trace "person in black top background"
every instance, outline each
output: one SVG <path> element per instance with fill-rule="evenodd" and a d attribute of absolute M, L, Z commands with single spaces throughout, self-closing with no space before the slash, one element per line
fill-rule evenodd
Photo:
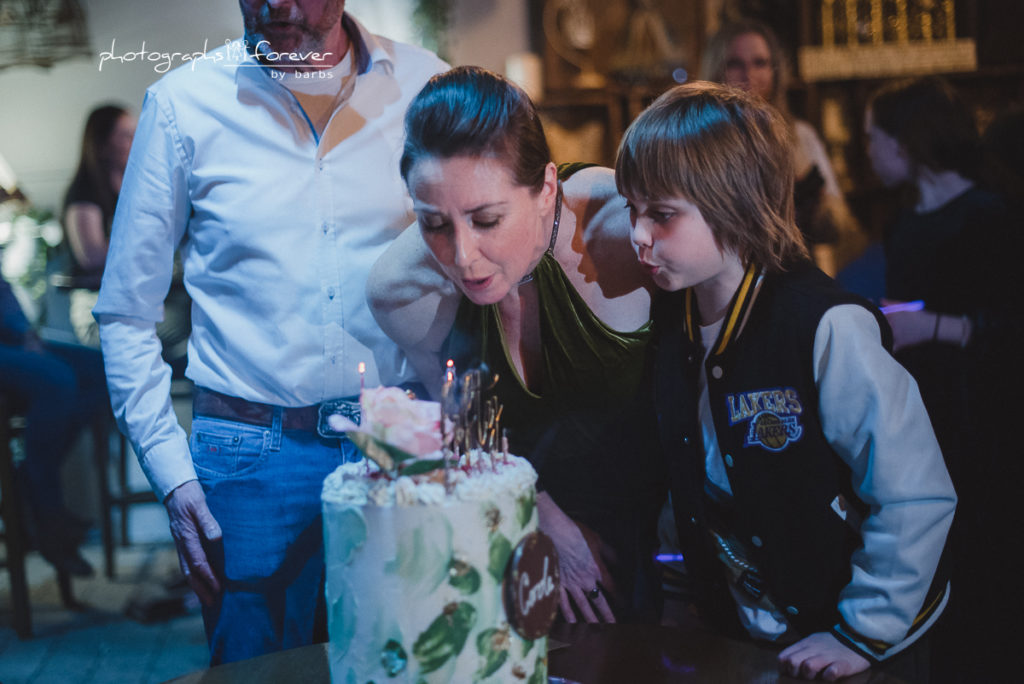
<path fill-rule="evenodd" d="M 869 157 L 878 178 L 888 187 L 905 186 L 909 202 L 883 236 L 886 259 L 886 305 L 920 301 L 908 311 L 893 311 L 887 316 L 894 333 L 896 357 L 916 378 L 961 502 L 951 534 L 954 591 L 944 621 L 936 631 L 933 674 L 941 681 L 993 681 L 1004 656 L 1014 611 L 1006 606 L 1005 577 L 1022 571 L 999 552 L 1019 532 L 1020 514 L 1008 502 L 1016 499 L 1014 488 L 1021 474 L 1020 449 L 1013 434 L 1015 419 L 1008 410 L 1024 375 L 1019 351 L 1022 340 L 1022 305 L 1015 276 L 1021 244 L 1020 217 L 1011 211 L 1005 197 L 977 182 L 981 175 L 981 145 L 973 117 L 952 87 L 938 76 L 894 82 L 883 87 L 871 98 L 865 119 Z"/>

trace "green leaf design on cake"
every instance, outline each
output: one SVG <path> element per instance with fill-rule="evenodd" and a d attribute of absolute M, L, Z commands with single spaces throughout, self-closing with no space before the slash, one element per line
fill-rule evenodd
<path fill-rule="evenodd" d="M 498 583 L 502 582 L 505 570 L 510 556 L 512 552 L 512 544 L 505 536 L 498 533 L 494 533 L 490 535 L 489 559 L 488 569 L 490 573 Z"/>
<path fill-rule="evenodd" d="M 520 497 L 516 500 L 517 518 L 520 528 L 525 528 L 532 518 L 535 506 L 535 498 L 532 491 L 528 495 Z"/>
<path fill-rule="evenodd" d="M 395 677 L 405 669 L 408 661 L 408 655 L 400 643 L 392 639 L 387 642 L 381 652 L 381 663 L 389 677 Z"/>
<path fill-rule="evenodd" d="M 522 642 L 522 657 L 526 656 L 534 646 L 535 640 L 525 640 L 525 638 Z"/>
<path fill-rule="evenodd" d="M 481 631 L 478 635 L 476 641 L 477 650 L 484 659 L 474 676 L 475 681 L 483 680 L 495 673 L 507 660 L 510 646 L 509 631 L 507 627 L 503 629 L 491 628 Z"/>
<path fill-rule="evenodd" d="M 357 616 L 355 598 L 348 583 L 342 580 L 336 583 L 338 596 L 331 606 L 331 620 L 330 625 L 331 643 L 337 650 L 338 657 L 347 654 L 356 630 Z"/>
<path fill-rule="evenodd" d="M 547 670 L 545 658 L 541 657 L 538 657 L 535 663 L 535 670 L 527 682 L 527 684 L 547 684 L 548 680 L 547 675 Z"/>
<path fill-rule="evenodd" d="M 395 446 L 385 442 L 364 432 L 352 431 L 346 431 L 346 435 L 366 457 L 375 462 L 383 471 L 393 471 L 397 465 L 405 461 L 415 458 L 415 456 Z"/>
<path fill-rule="evenodd" d="M 445 606 L 443 613 L 435 619 L 427 629 L 420 634 L 413 646 L 413 654 L 420 663 L 420 674 L 427 674 L 440 668 L 451 658 L 459 655 L 477 618 L 476 609 L 467 602 L 454 602 Z"/>
<path fill-rule="evenodd" d="M 396 557 L 385 565 L 385 572 L 397 575 L 403 579 L 408 590 L 414 594 L 427 594 L 435 590 L 448 576 L 449 565 L 453 554 L 452 543 L 453 534 L 450 522 L 442 515 L 425 513 L 417 527 L 403 530 L 396 541 Z"/>
<path fill-rule="evenodd" d="M 481 585 L 481 578 L 479 572 L 469 564 L 456 558 L 452 558 L 449 567 L 449 584 L 465 595 L 471 595 L 478 591 Z"/>
<path fill-rule="evenodd" d="M 400 474 L 404 476 L 412 476 L 427 473 L 441 468 L 445 465 L 443 459 L 418 459 L 401 468 Z"/>
<path fill-rule="evenodd" d="M 333 544 L 330 556 L 333 562 L 336 559 L 345 564 L 350 564 L 356 552 L 365 544 L 367 537 L 367 525 L 361 510 L 354 508 L 348 508 L 337 513 L 333 520 L 329 522 L 335 529 L 332 536 Z"/>

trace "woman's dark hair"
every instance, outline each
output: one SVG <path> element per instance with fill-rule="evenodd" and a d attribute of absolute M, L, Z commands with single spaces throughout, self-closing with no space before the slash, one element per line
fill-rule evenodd
<path fill-rule="evenodd" d="M 411 103 L 405 117 L 405 142 L 400 164 L 401 175 L 406 181 L 413 166 L 423 157 L 449 158 L 462 155 L 495 157 L 507 165 L 516 183 L 538 192 L 544 183 L 546 166 L 552 159 L 539 116 L 534 105 L 523 90 L 500 75 L 479 67 L 461 66 L 431 78 Z"/>
<path fill-rule="evenodd" d="M 111 186 L 110 177 L 110 163 L 107 153 L 107 145 L 120 118 L 129 114 L 129 110 L 119 105 L 107 104 L 94 108 L 88 118 L 84 129 L 79 163 L 71 186 L 87 188 L 90 194 L 101 209 L 104 216 L 113 216 L 116 201 L 116 193 Z"/>
<path fill-rule="evenodd" d="M 954 171 L 966 177 L 976 178 L 981 160 L 980 138 L 972 113 L 950 84 L 941 77 L 930 76 L 914 79 L 897 81 L 883 86 L 873 94 L 868 104 L 873 124 L 900 143 L 914 163 L 937 172 Z"/>

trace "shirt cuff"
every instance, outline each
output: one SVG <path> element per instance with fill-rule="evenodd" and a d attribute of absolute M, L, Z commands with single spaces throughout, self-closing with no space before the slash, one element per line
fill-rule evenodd
<path fill-rule="evenodd" d="M 188 481 L 198 479 L 187 446 L 183 454 L 180 445 L 172 443 L 163 443 L 155 446 L 148 450 L 140 460 L 142 468 L 159 500 L 163 502 L 173 490 Z"/>

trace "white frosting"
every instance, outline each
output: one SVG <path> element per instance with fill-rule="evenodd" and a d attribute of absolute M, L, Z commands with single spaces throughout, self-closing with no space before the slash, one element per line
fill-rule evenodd
<path fill-rule="evenodd" d="M 525 459 L 515 456 L 497 456 L 492 458 L 475 451 L 468 456 L 469 465 L 464 468 L 452 468 L 449 472 L 451 494 L 447 495 L 443 483 L 437 481 L 442 475 L 440 471 L 411 477 L 401 476 L 393 480 L 380 476 L 378 467 L 363 462 L 343 464 L 324 480 L 322 495 L 324 501 L 341 504 L 362 505 L 368 502 L 378 506 L 440 505 L 450 498 L 465 502 L 490 500 L 502 495 L 516 496 L 532 490 L 537 478 L 536 472 Z"/>

